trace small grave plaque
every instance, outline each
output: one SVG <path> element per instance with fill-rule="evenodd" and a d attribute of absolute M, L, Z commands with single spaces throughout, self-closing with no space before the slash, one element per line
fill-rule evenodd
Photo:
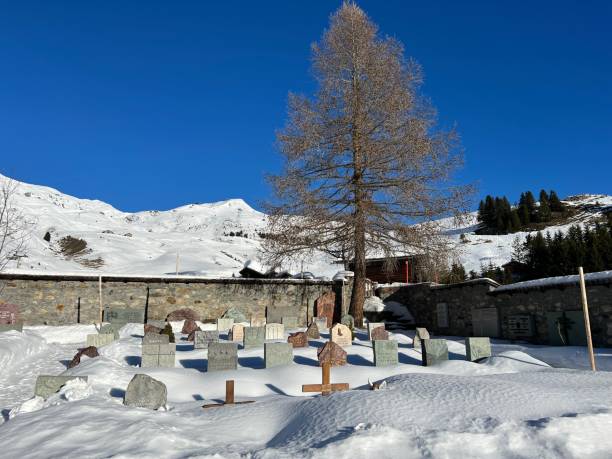
<path fill-rule="evenodd" d="M 529 314 L 517 314 L 508 316 L 508 334 L 511 339 L 532 338 L 535 333 L 535 329 L 533 316 Z"/>
<path fill-rule="evenodd" d="M 18 323 L 20 319 L 20 315 L 19 308 L 17 305 L 5 303 L 0 303 L 0 325 L 12 325 Z"/>
<path fill-rule="evenodd" d="M 144 323 L 144 316 L 145 312 L 144 309 L 140 310 L 124 308 L 112 308 L 106 307 L 104 313 L 104 320 L 113 324 L 122 324 L 124 325 L 128 323 Z"/>
<path fill-rule="evenodd" d="M 327 325 L 327 318 L 325 317 L 315 317 L 312 321 L 316 324 L 319 331 L 321 333 L 328 331 L 329 327 Z"/>
<path fill-rule="evenodd" d="M 297 332 L 290 334 L 290 335 L 287 340 L 294 348 L 308 347 L 308 338 L 305 332 Z"/>
<path fill-rule="evenodd" d="M 268 323 L 265 327 L 265 340 L 284 340 L 284 325 L 277 323 Z"/>
<path fill-rule="evenodd" d="M 264 343 L 266 336 L 266 327 L 245 327 L 244 332 L 243 346 L 245 349 L 257 347 L 262 347 Z"/>
<path fill-rule="evenodd" d="M 274 343 L 264 343 L 264 352 L 265 368 L 269 368 L 277 366 L 286 365 L 293 363 L 293 346 L 289 343 L 276 342 Z"/>
<path fill-rule="evenodd" d="M 466 355 L 466 359 L 469 361 L 477 361 L 484 358 L 492 356 L 490 338 L 486 337 L 469 337 L 465 339 Z"/>
<path fill-rule="evenodd" d="M 230 330 L 234 323 L 234 319 L 232 318 L 218 318 L 217 321 L 217 330 L 221 332 L 224 332 Z"/>
<path fill-rule="evenodd" d="M 314 323 L 311 323 L 306 332 L 308 338 L 313 339 L 319 339 L 320 337 L 320 333 L 317 324 L 313 322 Z"/>
<path fill-rule="evenodd" d="M 141 367 L 166 367 L 173 368 L 175 365 L 176 343 L 169 343 L 169 336 L 149 333 L 144 335 L 142 347 Z"/>
<path fill-rule="evenodd" d="M 87 376 L 63 376 L 39 375 L 36 381 L 34 395 L 46 399 L 55 393 L 59 391 L 61 387 L 69 381 L 75 379 L 82 379 L 87 382 Z"/>
<path fill-rule="evenodd" d="M 422 339 L 422 362 L 423 366 L 431 366 L 444 361 L 448 361 L 448 349 L 446 339 Z"/>
<path fill-rule="evenodd" d="M 97 348 L 107 345 L 115 341 L 115 338 L 113 334 L 88 334 L 86 340 L 87 346 L 93 346 Z"/>
<path fill-rule="evenodd" d="M 213 342 L 209 344 L 208 353 L 208 362 L 207 371 L 209 372 L 213 371 L 232 370 L 236 370 L 238 361 L 237 356 L 237 345 L 234 343 L 219 343 Z"/>
<path fill-rule="evenodd" d="M 335 343 L 330 341 L 317 351 L 317 355 L 319 363 L 319 366 L 323 366 L 325 363 L 329 363 L 332 366 L 341 366 L 347 364 L 347 352 Z"/>
<path fill-rule="evenodd" d="M 267 321 L 266 322 L 266 317 L 262 317 L 252 316 L 250 322 L 250 326 L 253 327 L 258 327 L 265 326 Z"/>
<path fill-rule="evenodd" d="M 16 331 L 21 332 L 23 331 L 23 323 L 21 322 L 16 322 L 18 323 L 10 324 L 0 324 L 0 332 Z"/>
<path fill-rule="evenodd" d="M 232 319 L 233 320 L 232 324 L 234 323 L 243 322 L 247 322 L 247 319 L 244 313 L 239 309 L 235 307 L 230 307 L 222 316 L 222 318 L 228 319 Z M 227 328 L 230 329 L 231 325 Z"/>
<path fill-rule="evenodd" d="M 413 348 L 419 350 L 421 349 L 421 343 L 423 339 L 430 339 L 430 337 L 429 333 L 426 328 L 423 328 L 417 327 L 415 331 L 415 336 L 413 342 Z"/>
<path fill-rule="evenodd" d="M 230 332 L 229 336 L 229 340 L 235 342 L 242 342 L 244 338 L 244 330 L 245 326 L 241 324 L 234 324 Z"/>
<path fill-rule="evenodd" d="M 207 330 L 208 331 L 196 331 L 194 334 L 194 349 L 208 349 L 211 342 L 219 342 L 219 332 L 215 330 L 211 331 Z"/>
<path fill-rule="evenodd" d="M 100 327 L 99 334 L 113 334 L 115 339 L 119 339 L 120 336 L 119 331 L 122 327 L 124 325 L 120 324 L 105 324 Z"/>
<path fill-rule="evenodd" d="M 391 340 L 373 340 L 373 344 L 374 362 L 375 366 L 392 366 L 398 364 L 398 342 Z"/>
<path fill-rule="evenodd" d="M 372 332 L 369 338 L 373 341 L 378 340 L 388 340 L 389 338 L 389 332 L 386 331 L 384 327 L 377 327 L 372 330 Z"/>
<path fill-rule="evenodd" d="M 124 405 L 151 409 L 155 410 L 166 405 L 167 399 L 167 388 L 162 382 L 144 374 L 136 374 L 129 383 L 124 396 Z"/>
<path fill-rule="evenodd" d="M 352 346 L 352 333 L 350 329 L 346 326 L 342 324 L 338 323 L 332 327 L 331 332 L 331 341 L 341 346 Z"/>
<path fill-rule="evenodd" d="M 326 328 L 331 328 L 333 323 L 333 319 L 334 313 L 336 296 L 334 292 L 327 292 L 315 300 L 316 317 L 324 317 L 327 319 Z"/>
<path fill-rule="evenodd" d="M 372 340 L 371 334 L 374 329 L 379 327 L 383 327 L 383 330 L 385 327 L 385 323 L 379 322 L 372 322 L 367 324 L 368 338 L 370 340 Z"/>
<path fill-rule="evenodd" d="M 295 316 L 283 316 L 282 319 L 282 323 L 285 328 L 297 328 L 298 326 L 298 318 Z"/>

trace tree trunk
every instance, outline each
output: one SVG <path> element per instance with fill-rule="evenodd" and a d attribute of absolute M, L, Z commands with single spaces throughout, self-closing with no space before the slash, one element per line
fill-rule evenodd
<path fill-rule="evenodd" d="M 354 269 L 354 280 L 349 311 L 355 320 L 355 326 L 359 328 L 363 328 L 363 307 L 365 299 L 366 268 L 365 257 L 365 233 L 364 228 L 358 225 L 355 232 L 356 232 Z"/>

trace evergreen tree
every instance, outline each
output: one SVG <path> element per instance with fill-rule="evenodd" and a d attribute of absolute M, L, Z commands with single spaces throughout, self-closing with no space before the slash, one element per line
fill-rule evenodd
<path fill-rule="evenodd" d="M 540 205 L 538 210 L 539 220 L 541 222 L 546 222 L 550 221 L 552 217 L 551 212 L 548 195 L 545 190 L 541 190 L 540 195 Z"/>
<path fill-rule="evenodd" d="M 538 222 L 537 208 L 535 203 L 535 199 L 531 191 L 527 191 L 525 194 L 525 206 L 526 206 L 529 213 L 529 220 L 532 222 Z"/>
<path fill-rule="evenodd" d="M 558 196 L 554 190 L 551 190 L 549 196 L 549 200 L 550 210 L 553 212 L 564 212 L 565 208 L 563 204 L 558 197 Z"/>

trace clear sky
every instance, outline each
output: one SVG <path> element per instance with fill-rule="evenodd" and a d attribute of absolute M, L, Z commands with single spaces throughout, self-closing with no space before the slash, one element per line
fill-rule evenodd
<path fill-rule="evenodd" d="M 166 209 L 193 202 L 208 202 L 240 197 L 255 206 L 269 195 L 263 174 L 280 169 L 280 157 L 274 147 L 274 132 L 285 123 L 287 91 L 310 92 L 314 88 L 309 72 L 309 45 L 320 37 L 339 1 L 103 1 L 0 1 L 0 172 L 26 182 L 48 185 L 75 196 L 105 200 L 121 210 Z M 442 125 L 457 123 L 467 158 L 459 179 L 479 183 L 479 197 L 485 194 L 507 195 L 514 202 L 523 189 L 555 188 L 561 196 L 579 193 L 612 193 L 612 1 L 450 1 L 365 0 L 358 2 L 385 33 L 403 41 L 407 53 L 422 64 L 427 78 L 423 91 L 438 108 Z"/>

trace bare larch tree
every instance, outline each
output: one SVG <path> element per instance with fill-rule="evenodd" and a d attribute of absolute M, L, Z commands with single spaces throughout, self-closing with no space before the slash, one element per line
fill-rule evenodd
<path fill-rule="evenodd" d="M 357 5 L 347 2 L 331 17 L 329 29 L 325 31 L 320 42 L 312 45 L 312 67 L 318 86 L 313 98 L 289 93 L 287 125 L 276 135 L 285 164 L 282 173 L 269 177 L 276 197 L 267 206 L 269 225 L 264 247 L 269 263 L 282 263 L 300 254 L 319 250 L 354 263 L 354 280 L 350 309 L 358 326 L 362 326 L 366 276 L 366 256 L 372 254 L 389 258 L 397 253 L 425 253 L 435 258 L 447 250 L 448 245 L 433 218 L 448 215 L 461 215 L 470 187 L 452 184 L 452 174 L 463 161 L 456 131 L 436 129 L 436 112 L 419 93 L 422 76 L 421 69 L 414 61 L 405 59 L 403 47 L 396 39 L 379 36 L 377 27 Z"/>
<path fill-rule="evenodd" d="M 25 255 L 25 246 L 29 233 L 30 224 L 20 210 L 14 206 L 14 197 L 18 187 L 18 182 L 0 177 L 0 273 L 6 268 L 10 261 L 13 261 Z"/>

